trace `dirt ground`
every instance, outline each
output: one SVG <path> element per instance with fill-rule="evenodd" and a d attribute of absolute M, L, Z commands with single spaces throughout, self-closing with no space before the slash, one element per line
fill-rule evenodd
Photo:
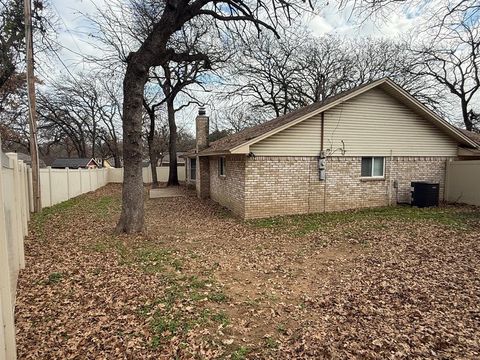
<path fill-rule="evenodd" d="M 353 359 L 480 358 L 480 209 L 464 206 L 422 210 L 403 207 L 289 217 L 242 222 L 214 203 L 199 200 L 193 196 L 146 200 L 146 234 L 134 236 L 114 236 L 113 231 L 120 209 L 120 186 L 109 185 L 97 191 L 44 210 L 32 220 L 30 235 L 25 243 L 27 268 L 20 273 L 16 310 L 18 355 L 20 359 L 211 359 L 299 359 L 316 358 Z"/>

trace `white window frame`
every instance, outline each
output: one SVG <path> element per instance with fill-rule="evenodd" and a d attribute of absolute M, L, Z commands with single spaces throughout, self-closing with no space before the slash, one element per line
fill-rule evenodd
<path fill-rule="evenodd" d="M 226 157 L 224 156 L 220 156 L 218 162 L 218 175 L 221 177 L 226 177 Z M 222 165 L 223 163 L 223 167 Z M 223 169 L 223 173 L 222 171 Z"/>
<path fill-rule="evenodd" d="M 366 176 L 361 174 L 361 178 L 364 179 L 384 179 L 385 177 L 385 157 L 383 156 L 362 156 L 361 159 L 361 169 L 359 170 L 362 170 L 362 165 L 364 157 L 365 158 L 369 158 L 372 160 L 371 163 L 370 175 Z M 382 175 L 373 175 L 375 158 L 382 158 L 383 162 L 382 171 Z"/>

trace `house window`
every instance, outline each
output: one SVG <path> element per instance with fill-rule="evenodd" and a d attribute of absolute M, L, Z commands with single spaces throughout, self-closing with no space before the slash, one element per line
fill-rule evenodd
<path fill-rule="evenodd" d="M 362 157 L 361 170 L 361 176 L 364 177 L 384 177 L 384 157 Z"/>
<path fill-rule="evenodd" d="M 196 160 L 197 159 L 193 158 L 191 159 L 190 160 L 190 180 L 195 180 L 196 178 Z"/>
<path fill-rule="evenodd" d="M 226 161 L 225 157 L 220 157 L 219 160 L 219 165 L 218 163 L 219 171 L 219 176 L 226 176 Z"/>

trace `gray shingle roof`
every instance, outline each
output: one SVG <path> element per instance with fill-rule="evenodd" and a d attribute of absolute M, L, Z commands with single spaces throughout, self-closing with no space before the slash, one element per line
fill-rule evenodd
<path fill-rule="evenodd" d="M 99 166 L 98 165 L 94 159 L 90 158 L 58 158 L 52 163 L 51 167 L 54 168 L 72 168 L 72 169 L 88 167 L 86 166 L 93 160 L 97 166 Z"/>

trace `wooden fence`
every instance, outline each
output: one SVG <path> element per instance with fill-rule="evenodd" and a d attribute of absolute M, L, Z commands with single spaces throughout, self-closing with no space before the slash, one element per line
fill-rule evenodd
<path fill-rule="evenodd" d="M 446 201 L 454 203 L 462 203 L 480 206 L 480 160 L 461 160 L 459 161 L 452 161 L 447 163 L 445 193 Z"/>

